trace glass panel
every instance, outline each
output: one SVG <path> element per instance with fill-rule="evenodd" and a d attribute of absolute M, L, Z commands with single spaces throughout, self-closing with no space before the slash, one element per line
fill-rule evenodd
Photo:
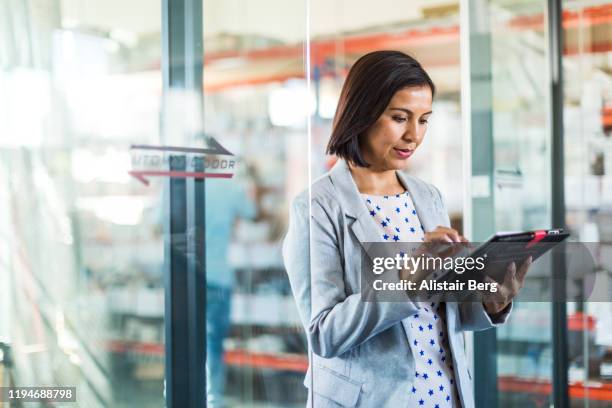
<path fill-rule="evenodd" d="M 550 127 L 548 123 L 549 90 L 547 72 L 548 61 L 545 19 L 546 1 L 495 1 L 490 5 L 492 68 L 494 170 L 493 177 L 494 188 L 495 230 L 525 230 L 550 227 Z M 498 329 L 498 385 L 500 406 L 541 406 L 550 404 L 550 389 L 542 386 L 551 382 L 552 357 L 551 318 L 550 303 L 516 302 L 510 320 Z M 537 279 L 530 276 L 524 285 L 534 287 L 541 285 Z"/>
<path fill-rule="evenodd" d="M 573 1 L 565 3 L 564 22 L 565 47 L 564 58 L 564 97 L 566 218 L 569 229 L 581 242 L 600 242 L 596 257 L 598 272 L 597 280 L 603 284 L 609 281 L 609 274 L 612 269 L 612 178 L 612 146 L 610 139 L 612 128 L 612 82 L 610 57 L 611 53 L 612 2 Z M 612 314 L 611 303 L 568 303 L 569 361 L 570 398 L 572 407 L 602 407 L 611 405 L 612 393 Z"/>
<path fill-rule="evenodd" d="M 307 119 L 312 107 L 307 89 L 304 50 L 306 34 L 306 1 L 205 0 L 204 5 L 204 129 L 207 137 L 212 137 L 235 156 L 218 156 L 221 164 L 224 160 L 235 160 L 230 179 L 206 179 L 206 226 L 208 402 L 212 405 L 284 407 L 305 406 L 306 396 L 303 380 L 307 368 L 306 341 L 281 257 L 281 241 L 287 228 L 289 205 L 293 196 L 307 187 Z"/>
<path fill-rule="evenodd" d="M 550 215 L 549 203 L 550 177 L 548 111 L 548 85 L 547 70 L 541 68 L 547 65 L 547 44 L 545 36 L 544 16 L 546 3 L 542 1 L 494 1 L 490 6 L 490 25 L 491 29 L 493 120 L 495 223 L 496 230 L 521 230 L 548 226 Z"/>
<path fill-rule="evenodd" d="M 0 339 L 10 345 L 13 364 L 5 377 L 18 386 L 76 386 L 78 405 L 90 407 L 163 406 L 164 352 L 163 238 L 161 232 L 161 181 L 152 178 L 147 187 L 127 173 L 146 155 L 129 149 L 131 144 L 159 144 L 161 26 L 160 3 L 153 1 L 132 2 L 73 0 L 8 1 L 0 2 L 0 209 L 1 258 L 0 274 Z"/>
<path fill-rule="evenodd" d="M 309 186 L 309 171 L 313 180 L 329 169 L 335 161 L 324 153 L 340 91 L 348 68 L 359 56 L 376 49 L 399 49 L 415 55 L 431 74 L 439 92 L 434 107 L 436 113 L 425 143 L 410 172 L 438 185 L 444 192 L 454 224 L 461 228 L 461 173 L 451 169 L 461 168 L 461 139 L 453 130 L 459 128 L 459 47 L 458 4 L 426 1 L 400 5 L 391 1 L 384 4 L 309 1 L 310 21 L 306 21 L 306 2 L 282 2 L 214 1 L 204 1 L 205 70 L 205 131 L 238 157 L 232 180 L 207 180 L 207 256 L 209 328 L 209 379 L 225 385 L 209 387 L 209 402 L 222 395 L 230 407 L 252 402 L 268 406 L 303 406 L 307 398 L 303 380 L 308 363 L 306 342 L 289 285 L 282 267 L 279 242 L 287 228 L 289 205 L 295 195 Z M 310 65 L 310 91 L 306 81 L 305 63 Z M 309 46 L 311 60 L 305 61 L 305 45 Z M 224 352 L 225 374 L 221 368 L 220 355 Z M 310 33 L 309 43 L 304 43 L 307 27 Z M 307 134 L 309 114 L 311 118 L 311 133 Z M 212 310 L 221 310 L 212 317 Z"/>
<path fill-rule="evenodd" d="M 476 235 L 474 239 L 484 240 L 496 231 L 525 230 L 550 227 L 550 191 L 551 187 L 549 106 L 548 49 L 545 20 L 546 2 L 541 0 L 529 1 L 498 0 L 489 2 L 469 1 L 470 13 L 472 96 L 472 203 L 472 229 Z M 497 381 L 499 406 L 548 406 L 551 402 L 551 371 L 552 367 L 551 312 L 550 303 L 515 302 L 512 314 L 506 324 L 497 329 Z M 536 287 L 540 285 L 536 277 L 527 276 L 526 287 Z"/>

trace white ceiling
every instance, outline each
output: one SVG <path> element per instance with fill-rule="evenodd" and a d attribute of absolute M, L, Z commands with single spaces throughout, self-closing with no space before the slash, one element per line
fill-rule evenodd
<path fill-rule="evenodd" d="M 352 31 L 370 27 L 422 19 L 422 9 L 448 5 L 456 5 L 458 0 L 294 0 L 203 0 L 204 14 L 203 19 L 205 36 L 212 36 L 218 33 L 249 34 L 275 38 L 289 43 L 303 41 L 306 35 L 307 23 L 307 4 L 310 8 L 310 29 L 311 37 L 323 36 L 345 31 Z M 66 25 L 106 31 L 119 30 L 138 35 L 156 33 L 161 31 L 161 0 L 61 0 L 62 22 Z"/>
<path fill-rule="evenodd" d="M 76 26 L 85 28 L 98 29 L 105 31 L 116 30 L 122 30 L 139 34 L 147 34 L 161 31 L 161 0 L 61 0 L 61 13 L 63 25 Z"/>

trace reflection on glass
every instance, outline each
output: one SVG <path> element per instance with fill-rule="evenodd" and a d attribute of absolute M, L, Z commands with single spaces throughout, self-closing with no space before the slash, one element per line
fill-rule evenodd
<path fill-rule="evenodd" d="M 547 65 L 548 58 L 543 15 L 546 9 L 546 2 L 542 1 L 524 2 L 495 2 L 490 7 L 491 24 L 493 108 L 495 225 L 496 230 L 522 230 L 548 227 L 550 216 L 550 155 L 548 115 L 548 88 L 547 71 L 541 68 Z M 510 320 L 498 332 L 498 382 L 500 406 L 537 406 L 548 405 L 551 397 L 552 344 L 550 303 L 533 303 L 517 302 Z M 538 283 L 533 277 L 526 285 L 532 286 Z"/>
<path fill-rule="evenodd" d="M 303 49 L 306 37 L 306 1 L 279 2 L 275 1 L 213 0 L 204 2 L 204 130 L 207 137 L 212 137 L 235 155 L 236 165 L 233 179 L 206 179 L 206 230 L 208 389 L 209 406 L 254 406 L 279 407 L 304 406 L 307 394 L 302 382 L 307 365 L 305 338 L 282 263 L 281 242 L 286 226 L 290 199 L 307 186 L 307 119 L 313 105 L 308 93 Z"/>
<path fill-rule="evenodd" d="M 81 406 L 162 406 L 164 370 L 163 286 L 162 181 L 153 177 L 146 186 L 128 172 L 145 163 L 156 167 L 162 156 L 129 149 L 131 144 L 160 144 L 161 46 L 161 8 L 159 2 L 94 2 L 87 0 L 64 0 L 60 2 L 0 2 L 0 210 L 0 361 L 13 361 L 10 371 L 0 370 L 0 383 L 76 386 Z M 304 406 L 306 391 L 301 383 L 307 366 L 305 338 L 280 258 L 280 241 L 286 229 L 288 204 L 310 181 L 330 168 L 334 159 L 323 154 L 342 83 L 349 67 L 359 56 L 376 49 L 399 49 L 415 56 L 430 73 L 439 91 L 431 128 L 409 171 L 441 188 L 455 228 L 462 230 L 461 151 L 459 96 L 459 6 L 457 2 L 353 2 L 309 0 L 310 20 L 306 20 L 307 1 L 204 0 L 204 131 L 238 157 L 233 180 L 206 180 L 206 194 L 209 374 L 210 398 L 223 395 L 226 405 Z M 550 211 L 549 180 L 547 40 L 544 36 L 545 1 L 498 1 L 486 3 L 491 22 L 494 159 L 496 229 L 520 229 L 547 226 Z M 610 43 L 611 2 L 565 1 L 565 148 L 567 223 L 576 238 L 602 243 L 597 258 L 602 284 L 610 284 L 612 224 Z M 551 350 L 549 305 L 517 303 L 510 322 L 498 331 L 500 405 L 547 406 L 550 402 Z M 596 407 L 609 405 L 612 370 L 610 304 L 568 304 L 570 341 L 570 395 L 574 405 Z M 311 60 L 304 59 L 308 44 Z M 308 88 L 306 63 L 311 74 Z"/>
<path fill-rule="evenodd" d="M 160 183 L 154 180 L 147 188 L 128 175 L 134 158 L 128 147 L 133 143 L 159 143 L 160 49 L 160 4 L 155 2 L 136 5 L 79 1 L 17 3 L 3 2 L 0 6 L 0 66 L 0 153 L 2 212 L 0 219 L 0 235 L 9 245 L 3 249 L 0 285 L 10 307 L 0 312 L 0 341 L 9 342 L 13 364 L 9 373 L 12 383 L 21 386 L 75 386 L 80 406 L 97 407 L 163 406 L 164 367 L 163 337 L 164 303 L 162 283 L 163 244 L 158 220 Z"/>
<path fill-rule="evenodd" d="M 353 3 L 309 1 L 310 21 L 306 21 L 306 2 L 236 1 L 204 1 L 204 36 L 205 132 L 216 139 L 239 158 L 234 182 L 253 186 L 258 215 L 254 221 L 241 217 L 231 232 L 227 259 L 235 275 L 231 290 L 230 330 L 224 344 L 226 371 L 225 401 L 230 407 L 253 402 L 271 406 L 304 406 L 306 395 L 303 380 L 307 365 L 305 338 L 280 255 L 280 241 L 287 227 L 288 204 L 295 195 L 307 187 L 310 173 L 314 179 L 332 166 L 334 160 L 324 154 L 342 83 L 349 67 L 359 56 L 376 49 L 398 49 L 415 55 L 432 75 L 439 92 L 434 108 L 436 120 L 410 171 L 434 183 L 444 190 L 454 223 L 460 228 L 462 207 L 460 186 L 461 138 L 456 131 L 459 127 L 459 45 L 458 4 L 434 5 L 429 2 L 386 7 L 361 0 Z M 223 250 L 207 244 L 207 257 L 224 257 Z M 306 23 L 310 33 L 309 44 L 311 60 L 305 60 Z M 218 198 L 229 196 L 219 182 Z M 306 63 L 311 73 L 309 89 L 306 77 Z M 310 114 L 311 134 L 306 132 Z M 207 207 L 217 198 L 207 198 Z M 215 234 L 207 225 L 207 234 Z"/>
<path fill-rule="evenodd" d="M 609 140 L 612 129 L 612 81 L 610 61 L 611 50 L 610 41 L 612 2 L 600 2 L 576 1 L 566 6 L 564 21 L 565 49 L 563 65 L 564 71 L 564 101 L 566 221 L 573 235 L 582 242 L 599 242 L 595 253 L 597 285 L 602 288 L 610 288 L 610 276 L 612 269 L 612 202 L 612 145 Z M 568 304 L 569 360 L 569 391 L 572 407 L 600 407 L 609 406 L 612 400 L 612 304 L 600 302 L 572 302 Z"/>
<path fill-rule="evenodd" d="M 490 29 L 492 76 L 489 83 L 493 97 L 491 108 L 493 120 L 494 190 L 495 230 L 518 230 L 550 227 L 550 132 L 549 115 L 550 97 L 548 72 L 549 56 L 546 28 L 546 1 L 530 1 L 497 1 L 486 3 L 470 2 L 476 12 L 486 14 L 490 21 Z M 567 223 L 573 238 L 585 242 L 601 242 L 596 256 L 598 285 L 608 286 L 610 266 L 606 223 L 610 206 L 607 165 L 610 147 L 607 141 L 610 130 L 606 107 L 610 104 L 609 48 L 610 2 L 564 1 L 563 25 L 564 47 L 563 57 L 564 73 L 565 182 Z M 552 400 L 552 348 L 550 303 L 533 303 L 517 302 L 509 322 L 498 329 L 498 378 L 499 400 L 501 406 L 549 406 Z M 569 392 L 572 406 L 607 407 L 611 399 L 609 379 L 610 345 L 609 304 L 569 302 L 568 307 L 568 324 Z M 531 290 L 538 285 L 536 276 L 526 283 Z"/>
<path fill-rule="evenodd" d="M 474 106 L 474 110 L 481 111 L 491 119 L 492 145 L 491 158 L 492 164 L 486 179 L 492 181 L 492 189 L 487 210 L 494 214 L 488 235 L 498 231 L 518 231 L 550 227 L 550 170 L 549 83 L 546 69 L 549 57 L 545 21 L 546 2 L 541 0 L 528 1 L 495 1 L 489 2 L 469 1 L 474 21 L 481 21 L 478 17 L 486 16 L 484 27 L 471 26 L 470 31 L 483 40 L 469 45 L 488 48 L 475 49 L 482 54 L 471 61 L 490 66 L 490 77 L 478 76 L 474 83 L 483 88 L 474 88 L 474 92 L 490 93 L 490 99 L 484 102 L 485 106 Z M 519 301 L 514 303 L 512 314 L 506 323 L 497 329 L 497 370 L 498 404 L 503 407 L 524 406 L 548 406 L 551 402 L 551 374 L 552 366 L 551 311 L 549 302 L 536 303 Z M 533 274 L 527 276 L 526 289 L 532 292 L 546 283 Z M 472 165 L 486 165 L 486 158 L 474 156 Z M 479 66 L 473 66 L 471 75 L 488 71 Z M 474 213 L 474 225 L 479 223 L 479 213 Z"/>

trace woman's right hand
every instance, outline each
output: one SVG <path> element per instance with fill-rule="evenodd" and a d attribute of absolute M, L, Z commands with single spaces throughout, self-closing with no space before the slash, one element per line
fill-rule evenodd
<path fill-rule="evenodd" d="M 438 226 L 434 231 L 426 232 L 423 244 L 414 252 L 412 256 L 426 255 L 428 257 L 438 257 L 444 259 L 448 257 L 452 257 L 460 253 L 465 249 L 466 245 L 451 245 L 454 243 L 465 243 L 469 242 L 466 238 L 462 236 L 454 229 L 442 226 Z M 411 277 L 407 277 L 405 273 L 401 275 L 402 279 L 409 279 L 418 282 L 428 276 L 432 271 L 422 267 L 420 270 L 410 272 Z"/>
<path fill-rule="evenodd" d="M 462 236 L 455 230 L 451 228 L 439 226 L 433 231 L 425 233 L 425 238 L 424 242 L 441 242 L 445 243 L 464 242 L 469 242 L 466 238 Z"/>

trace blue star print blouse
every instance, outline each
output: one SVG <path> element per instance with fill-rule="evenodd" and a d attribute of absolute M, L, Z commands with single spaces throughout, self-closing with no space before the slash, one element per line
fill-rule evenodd
<path fill-rule="evenodd" d="M 443 304 L 420 302 L 416 304 L 419 308 L 419 312 L 402 321 L 407 333 L 408 339 L 415 362 L 414 382 L 411 389 L 406 390 L 410 397 L 411 407 L 441 408 L 446 407 L 460 407 L 457 390 L 455 384 L 452 357 L 448 341 Z M 404 193 L 386 196 L 361 194 L 371 215 L 379 226 L 381 242 L 423 242 L 425 237 L 424 229 L 419 220 L 416 209 L 408 191 Z"/>

